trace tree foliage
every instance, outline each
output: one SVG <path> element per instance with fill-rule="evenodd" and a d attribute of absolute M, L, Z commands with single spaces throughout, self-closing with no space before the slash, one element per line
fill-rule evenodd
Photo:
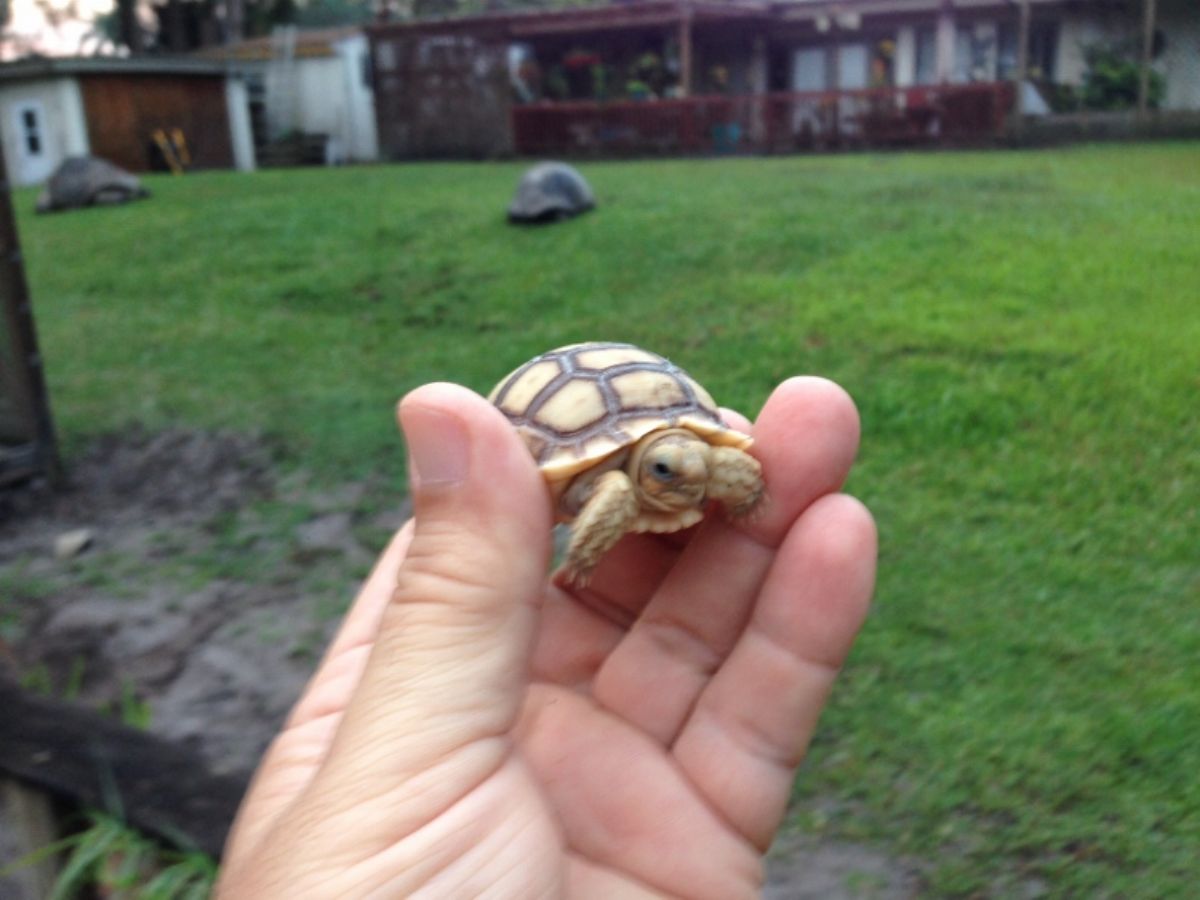
<path fill-rule="evenodd" d="M 113 10 L 97 16 L 94 23 L 95 32 L 134 52 L 181 52 L 228 40 L 228 22 L 233 21 L 242 39 L 267 35 L 278 25 L 295 25 L 310 28 L 365 24 L 385 9 L 401 19 L 467 15 L 525 9 L 557 9 L 593 5 L 598 0 L 397 0 L 232 0 L 225 5 L 236 8 L 237 15 L 220 17 L 217 0 L 116 0 Z M 153 11 L 158 27 L 147 30 L 138 15 L 139 9 Z M 1 17 L 11 0 L 0 0 Z"/>

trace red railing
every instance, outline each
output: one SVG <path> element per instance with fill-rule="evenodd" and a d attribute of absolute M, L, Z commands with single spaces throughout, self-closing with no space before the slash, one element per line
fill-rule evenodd
<path fill-rule="evenodd" d="M 512 120 L 514 146 L 519 155 L 601 156 L 795 152 L 803 150 L 927 144 L 951 145 L 989 142 L 999 136 L 1013 101 L 1013 86 L 1006 82 L 980 84 L 733 96 L 702 96 L 683 99 L 601 102 L 546 102 L 513 107 Z"/>

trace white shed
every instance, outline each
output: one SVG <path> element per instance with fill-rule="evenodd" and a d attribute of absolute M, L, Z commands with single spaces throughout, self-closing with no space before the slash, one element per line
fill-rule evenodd
<path fill-rule="evenodd" d="M 247 40 L 231 47 L 200 51 L 204 56 L 225 58 L 246 75 L 257 142 L 259 146 L 294 134 L 325 135 L 329 162 L 372 162 L 379 156 L 367 36 L 358 26 L 308 30 L 283 27 L 269 37 Z"/>
<path fill-rule="evenodd" d="M 145 171 L 155 164 L 155 132 L 178 134 L 186 143 L 194 167 L 253 169 L 254 161 L 244 84 L 222 64 L 197 59 L 88 57 L 55 59 L 39 58 L 0 65 L 0 138 L 12 183 L 23 186 L 43 182 L 68 155 L 95 154 L 133 172 Z"/>

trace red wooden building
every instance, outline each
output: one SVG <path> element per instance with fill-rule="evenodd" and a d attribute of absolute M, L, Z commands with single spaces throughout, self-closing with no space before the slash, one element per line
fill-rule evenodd
<path fill-rule="evenodd" d="M 899 71 L 898 55 L 903 50 L 909 71 L 916 67 L 918 29 L 927 68 L 949 4 L 936 0 L 903 4 L 839 2 L 772 3 L 761 0 L 632 0 L 608 5 L 552 11 L 489 14 L 459 18 L 371 26 L 378 128 L 383 156 L 393 158 L 733 152 L 783 152 L 812 147 L 989 140 L 997 134 L 1012 103 L 1011 73 L 991 72 L 988 78 L 955 80 L 935 66 L 927 72 Z M 1015 20 L 1015 4 L 997 2 L 1006 19 Z M 979 19 L 975 9 L 961 13 L 958 24 Z"/>
<path fill-rule="evenodd" d="M 510 12 L 441 20 L 384 24 L 371 27 L 380 143 L 386 157 L 685 153 L 780 152 L 809 148 L 990 142 L 1000 135 L 1019 95 L 1026 115 L 1066 111 L 1080 98 L 1091 46 L 1113 46 L 1150 66 L 1164 81 L 1163 109 L 1200 110 L 1200 20 L 1191 0 L 823 0 L 614 0 L 610 4 L 553 11 Z"/>

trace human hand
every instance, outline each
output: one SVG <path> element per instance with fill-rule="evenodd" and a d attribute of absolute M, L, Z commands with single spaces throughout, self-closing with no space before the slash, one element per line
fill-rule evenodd
<path fill-rule="evenodd" d="M 763 857 L 783 816 L 793 778 L 840 665 L 865 615 L 873 585 L 876 537 L 872 518 L 857 501 L 838 493 L 858 447 L 858 416 L 845 392 L 821 379 L 796 378 L 775 390 L 753 427 L 733 413 L 729 424 L 753 434 L 770 496 L 758 517 L 734 524 L 716 515 L 685 534 L 628 536 L 602 560 L 588 588 L 574 590 L 548 577 L 551 519 L 546 490 L 525 447 L 502 415 L 477 395 L 452 385 L 427 385 L 406 397 L 399 410 L 412 461 L 415 515 L 386 549 L 284 729 L 264 757 L 228 842 L 217 893 L 221 898 L 408 897 L 679 897 L 722 900 L 759 896 Z"/>

